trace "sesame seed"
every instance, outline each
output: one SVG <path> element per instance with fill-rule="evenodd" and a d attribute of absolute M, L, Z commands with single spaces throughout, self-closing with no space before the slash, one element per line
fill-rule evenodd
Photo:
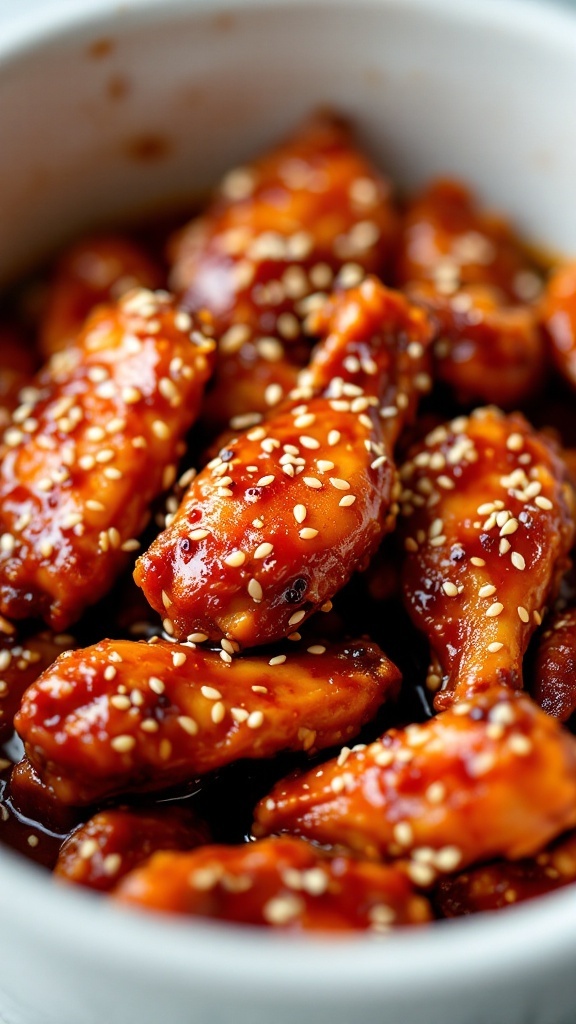
<path fill-rule="evenodd" d="M 211 719 L 214 724 L 220 724 L 223 720 L 225 716 L 225 707 L 222 701 L 218 701 L 212 706 L 211 713 Z"/>
<path fill-rule="evenodd" d="M 239 567 L 245 562 L 246 556 L 243 551 L 236 550 L 227 555 L 224 559 L 224 563 L 229 566 L 234 567 Z"/>
<path fill-rule="evenodd" d="M 195 541 L 199 541 L 204 539 L 209 535 L 209 531 L 204 529 L 198 529 L 191 532 L 189 536 L 191 540 Z"/>
<path fill-rule="evenodd" d="M 318 535 L 319 531 L 309 527 L 307 527 L 300 530 L 299 533 L 300 538 L 306 540 L 313 539 Z"/>
<path fill-rule="evenodd" d="M 222 696 L 221 692 L 217 689 L 213 687 L 204 684 L 201 688 L 201 692 L 203 696 L 207 699 L 212 700 L 220 700 Z"/>
<path fill-rule="evenodd" d="M 511 518 L 505 522 L 500 531 L 500 536 L 505 537 L 511 535 L 517 531 L 519 527 L 519 523 L 517 519 Z"/>
<path fill-rule="evenodd" d="M 487 650 L 491 653 L 498 653 L 502 649 L 503 645 L 501 642 L 493 642 L 488 645 Z"/>
<path fill-rule="evenodd" d="M 356 500 L 356 496 L 351 494 L 342 496 L 338 504 L 341 507 L 348 507 L 354 504 Z"/>
<path fill-rule="evenodd" d="M 440 849 L 435 856 L 435 864 L 438 869 L 447 872 L 455 870 L 461 862 L 462 858 L 461 850 L 454 846 L 447 846 Z"/>
<path fill-rule="evenodd" d="M 262 908 L 262 913 L 265 920 L 272 925 L 283 925 L 288 923 L 293 920 L 304 911 L 305 905 L 302 899 L 294 894 L 287 894 L 274 897 L 267 901 Z"/>
<path fill-rule="evenodd" d="M 199 729 L 198 725 L 195 720 L 188 716 L 181 715 L 177 719 L 178 723 L 181 727 L 188 735 L 193 736 L 197 735 Z"/>
<path fill-rule="evenodd" d="M 122 389 L 122 399 L 126 404 L 130 405 L 138 403 L 143 398 L 141 391 L 135 387 L 130 386 Z"/>
<path fill-rule="evenodd" d="M 110 681 L 114 679 L 117 673 L 117 670 L 114 665 L 108 665 L 104 672 L 104 678 L 106 681 Z"/>
<path fill-rule="evenodd" d="M 402 846 L 408 846 L 412 844 L 414 839 L 412 828 L 408 822 L 399 822 L 393 826 L 393 835 L 396 842 Z"/>
<path fill-rule="evenodd" d="M 523 436 L 518 433 L 514 433 L 509 435 L 506 443 L 506 447 L 511 451 L 518 451 L 522 449 L 524 442 Z"/>
<path fill-rule="evenodd" d="M 208 635 L 204 633 L 200 632 L 196 632 L 188 635 L 187 640 L 192 643 L 201 643 L 208 640 Z"/>
<path fill-rule="evenodd" d="M 526 608 L 522 606 L 518 606 L 517 611 L 518 615 L 520 619 L 523 623 L 527 623 L 530 621 L 530 617 L 529 613 Z"/>
<path fill-rule="evenodd" d="M 299 441 L 302 446 L 303 447 L 309 450 L 314 450 L 320 448 L 320 442 L 316 439 L 306 435 L 299 436 Z"/>
<path fill-rule="evenodd" d="M 261 585 L 255 578 L 251 578 L 248 584 L 247 589 L 250 596 L 254 601 L 256 603 L 260 603 L 263 598 L 263 589 Z"/>
<path fill-rule="evenodd" d="M 442 584 L 442 588 L 445 594 L 449 597 L 456 597 L 458 594 L 458 588 L 452 581 L 447 581 Z"/>
<path fill-rule="evenodd" d="M 286 661 L 286 655 L 278 655 L 271 658 L 268 663 L 270 666 L 274 666 L 282 664 Z"/>
<path fill-rule="evenodd" d="M 340 490 L 348 490 L 350 487 L 350 483 L 347 481 L 340 478 L 330 478 L 330 482 L 335 489 Z"/>
<path fill-rule="evenodd" d="M 232 664 L 232 655 L 226 650 L 224 649 L 219 652 L 219 656 L 222 661 L 226 664 Z"/>
<path fill-rule="evenodd" d="M 307 652 L 313 655 L 320 655 L 326 652 L 326 647 L 323 645 L 313 645 L 307 648 Z"/>
<path fill-rule="evenodd" d="M 247 726 L 251 729 L 256 729 L 261 727 L 264 721 L 264 715 L 262 711 L 258 710 L 249 714 L 249 715 L 246 721 Z"/>
<path fill-rule="evenodd" d="M 112 738 L 111 743 L 111 747 L 116 751 L 120 753 L 126 753 L 132 750 L 135 746 L 136 742 L 133 736 L 124 734 Z"/>
<path fill-rule="evenodd" d="M 148 681 L 148 685 L 153 692 L 159 695 L 164 693 L 165 689 L 165 685 L 162 680 L 155 676 L 151 676 Z"/>
<path fill-rule="evenodd" d="M 479 596 L 482 598 L 486 598 L 492 596 L 496 591 L 496 587 L 491 584 L 486 584 L 479 589 Z"/>
<path fill-rule="evenodd" d="M 305 610 L 299 610 L 293 614 L 290 618 L 288 622 L 289 628 L 297 625 L 305 618 L 306 614 Z"/>
<path fill-rule="evenodd" d="M 102 860 L 102 867 L 104 872 L 107 876 L 111 876 L 117 873 L 121 866 L 121 856 L 117 853 L 110 853 Z"/>
<path fill-rule="evenodd" d="M 553 509 L 553 503 L 549 499 L 545 497 L 540 495 L 534 499 L 534 504 L 538 507 L 543 510 L 549 511 Z"/>
<path fill-rule="evenodd" d="M 29 846 L 34 848 L 38 846 L 39 842 L 39 837 L 33 834 L 30 834 L 27 838 L 27 842 Z"/>
<path fill-rule="evenodd" d="M 508 737 L 507 743 L 512 752 L 519 756 L 526 756 L 532 751 L 533 747 L 531 740 L 525 735 L 519 733 L 515 733 Z"/>
<path fill-rule="evenodd" d="M 297 504 L 293 509 L 293 514 L 296 522 L 300 524 L 306 519 L 307 511 L 306 507 L 302 504 Z"/>
<path fill-rule="evenodd" d="M 435 781 L 427 789 L 425 794 L 428 801 L 433 804 L 440 803 L 443 801 L 446 795 L 446 787 L 441 781 Z"/>
<path fill-rule="evenodd" d="M 471 564 L 478 567 L 482 567 L 486 564 L 485 560 L 479 557 L 475 556 L 473 556 L 470 560 Z"/>
<path fill-rule="evenodd" d="M 515 568 L 520 570 L 524 570 L 526 565 L 524 557 L 518 552 L 513 551 L 511 555 L 511 561 Z"/>
<path fill-rule="evenodd" d="M 503 604 L 499 602 L 495 602 L 489 607 L 485 613 L 486 617 L 496 617 L 500 615 L 503 610 Z"/>
<path fill-rule="evenodd" d="M 110 699 L 110 704 L 115 708 L 122 711 L 129 710 L 132 705 L 130 700 L 127 695 L 121 694 L 114 694 Z"/>
<path fill-rule="evenodd" d="M 261 487 L 265 487 L 270 485 L 275 479 L 274 475 L 270 474 L 260 478 L 257 482 L 257 486 Z"/>

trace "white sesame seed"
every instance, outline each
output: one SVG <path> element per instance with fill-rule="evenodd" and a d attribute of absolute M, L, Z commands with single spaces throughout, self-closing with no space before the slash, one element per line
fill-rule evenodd
<path fill-rule="evenodd" d="M 534 504 L 538 507 L 543 510 L 549 511 L 553 509 L 553 503 L 549 499 L 544 496 L 538 495 L 534 500 Z"/>
<path fill-rule="evenodd" d="M 519 570 L 524 570 L 526 565 L 524 557 L 518 552 L 514 551 L 511 555 L 511 561 L 515 568 Z"/>
<path fill-rule="evenodd" d="M 286 660 L 286 655 L 278 655 L 271 658 L 268 663 L 271 667 L 272 666 L 283 664 Z"/>
<path fill-rule="evenodd" d="M 326 652 L 326 646 L 317 644 L 311 646 L 307 648 L 307 652 L 313 655 L 320 655 Z"/>
<path fill-rule="evenodd" d="M 470 560 L 471 564 L 478 567 L 482 567 L 486 564 L 485 560 L 479 557 L 475 556 L 473 556 Z"/>
<path fill-rule="evenodd" d="M 264 559 L 272 553 L 273 549 L 273 545 L 268 542 L 264 542 L 257 547 L 254 553 L 254 559 Z"/>
<path fill-rule="evenodd" d="M 192 643 L 201 643 L 208 640 L 208 635 L 204 633 L 200 632 L 196 632 L 191 634 L 187 637 L 188 641 Z"/>
<path fill-rule="evenodd" d="M 312 437 L 305 435 L 299 436 L 299 441 L 302 446 L 303 447 L 309 450 L 315 450 L 320 448 L 320 442 L 316 439 Z"/>
<path fill-rule="evenodd" d="M 348 507 L 354 504 L 356 500 L 356 495 L 348 494 L 343 496 L 338 503 L 340 507 Z"/>
<path fill-rule="evenodd" d="M 270 474 L 262 477 L 257 481 L 257 486 L 261 487 L 265 487 L 270 485 L 275 479 L 274 475 Z"/>
<path fill-rule="evenodd" d="M 292 615 L 287 623 L 291 627 L 298 625 L 305 617 L 306 613 L 304 610 L 299 610 Z"/>
<path fill-rule="evenodd" d="M 517 531 L 519 527 L 519 521 L 515 518 L 511 518 L 505 522 L 500 531 L 500 536 L 505 537 L 511 535 Z"/>
<path fill-rule="evenodd" d="M 125 734 L 114 737 L 111 741 L 111 747 L 116 751 L 120 753 L 126 753 L 132 750 L 136 744 L 135 737 Z"/>
<path fill-rule="evenodd" d="M 517 611 L 518 615 L 520 619 L 523 623 L 527 623 L 530 621 L 530 617 L 529 613 L 526 608 L 522 606 L 518 606 Z"/>
<path fill-rule="evenodd" d="M 187 656 L 184 652 L 172 651 L 172 659 L 174 667 L 177 668 L 182 667 L 186 662 Z"/>
<path fill-rule="evenodd" d="M 485 613 L 486 617 L 496 617 L 500 615 L 503 610 L 503 604 L 499 602 L 495 602 L 489 607 Z"/>
<path fill-rule="evenodd" d="M 243 551 L 236 550 L 227 555 L 223 560 L 226 565 L 233 567 L 239 567 L 245 562 L 246 556 Z"/>
<path fill-rule="evenodd" d="M 490 653 L 498 653 L 502 649 L 503 645 L 501 642 L 496 642 L 496 641 L 489 644 L 487 648 Z"/>
<path fill-rule="evenodd" d="M 496 591 L 496 587 L 491 584 L 486 584 L 479 589 L 479 596 L 482 598 L 486 598 L 492 596 Z"/>
<path fill-rule="evenodd" d="M 257 710 L 249 714 L 249 715 L 246 721 L 248 728 L 252 729 L 256 729 L 261 727 L 264 721 L 264 715 L 261 710 Z"/>
<path fill-rule="evenodd" d="M 348 490 L 350 487 L 350 483 L 343 479 L 330 477 L 330 482 L 335 489 L 340 490 Z"/>
<path fill-rule="evenodd" d="M 204 539 L 209 536 L 209 531 L 204 529 L 197 529 L 190 532 L 190 539 L 194 541 L 199 541 Z"/>
<path fill-rule="evenodd" d="M 211 719 L 214 724 L 220 724 L 223 720 L 225 716 L 225 706 L 221 701 L 217 701 L 217 702 L 213 704 L 211 711 Z"/>
<path fill-rule="evenodd" d="M 253 600 L 257 603 L 261 602 L 263 598 L 263 590 L 261 585 L 255 578 L 251 578 L 248 584 L 247 589 L 250 596 Z"/>
<path fill-rule="evenodd" d="M 186 716 L 182 715 L 177 718 L 178 723 L 185 732 L 191 736 L 197 735 L 199 728 L 197 723 L 190 716 Z"/>
<path fill-rule="evenodd" d="M 159 695 L 163 694 L 165 690 L 165 685 L 163 681 L 159 678 L 155 676 L 151 676 L 148 681 L 148 685 L 153 692 Z"/>
<path fill-rule="evenodd" d="M 456 585 L 450 581 L 446 581 L 442 584 L 442 588 L 445 594 L 450 597 L 456 597 L 458 594 L 458 589 Z"/>
<path fill-rule="evenodd" d="M 310 527 L 306 527 L 299 531 L 299 535 L 301 539 L 308 540 L 314 539 L 318 535 L 319 531 Z"/>

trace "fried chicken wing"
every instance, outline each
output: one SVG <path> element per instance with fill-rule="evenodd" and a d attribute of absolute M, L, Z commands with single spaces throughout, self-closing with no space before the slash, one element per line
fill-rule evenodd
<path fill-rule="evenodd" d="M 65 634 L 55 635 L 47 631 L 22 639 L 15 630 L 12 634 L 0 633 L 0 743 L 4 742 L 12 733 L 14 716 L 19 707 L 23 693 L 38 677 L 47 668 L 54 662 L 59 655 L 75 646 L 74 637 Z"/>
<path fill-rule="evenodd" d="M 415 894 L 406 876 L 394 867 L 359 861 L 344 855 L 332 856 L 298 839 L 275 838 L 234 847 L 211 846 L 188 853 L 159 853 L 124 878 L 112 895 L 123 904 L 150 910 L 213 918 L 251 925 L 270 926 L 292 931 L 322 930 L 327 931 L 367 930 L 385 934 L 394 926 L 423 924 L 431 919 L 430 905 L 423 897 Z"/>
<path fill-rule="evenodd" d="M 484 911 L 493 911 L 555 890 L 576 880 L 576 833 L 572 832 L 533 858 L 514 862 L 498 862 L 480 867 L 440 881 L 435 896 L 435 902 L 444 917 L 452 918 Z"/>
<path fill-rule="evenodd" d="M 232 439 L 192 482 L 175 517 L 138 562 L 134 576 L 153 608 L 164 614 L 166 630 L 179 638 L 200 633 L 214 641 L 225 637 L 248 648 L 286 636 L 342 587 L 356 569 L 365 566 L 383 536 L 394 526 L 398 480 L 392 458 L 393 445 L 404 422 L 414 414 L 420 392 L 430 387 L 425 358 L 432 333 L 426 315 L 370 277 L 356 289 L 336 294 L 314 318 L 314 328 L 324 339 L 291 399 L 264 423 Z"/>
<path fill-rule="evenodd" d="M 13 416 L 0 448 L 0 611 L 11 619 L 41 616 L 56 630 L 65 629 L 106 592 L 138 543 L 136 539 L 147 521 L 151 500 L 172 483 L 184 435 L 196 417 L 214 356 L 214 341 L 194 329 L 190 316 L 177 311 L 167 294 L 136 290 L 112 306 L 102 306 L 90 317 L 75 346 L 55 355 L 36 379 Z"/>
<path fill-rule="evenodd" d="M 534 306 L 503 304 L 494 286 L 476 285 L 460 289 L 456 294 L 444 295 L 428 282 L 418 282 L 406 290 L 411 300 L 421 302 L 437 322 L 439 338 L 434 347 L 435 377 L 449 386 L 458 401 L 464 404 L 475 402 L 492 402 L 507 408 L 513 408 L 533 395 L 546 381 L 544 342 Z"/>
<path fill-rule="evenodd" d="M 496 409 L 478 409 L 469 417 L 462 417 L 434 430 L 401 469 L 406 557 L 403 570 L 404 599 L 414 623 L 428 638 L 441 666 L 444 686 L 435 699 L 436 707 L 442 708 L 498 681 L 514 687 L 522 686 L 522 659 L 532 633 L 541 622 L 543 610 L 566 569 L 574 535 L 574 496 L 567 469 L 552 443 L 517 414 L 506 416 Z"/>
<path fill-rule="evenodd" d="M 576 387 L 576 261 L 559 266 L 551 275 L 546 285 L 539 311 L 541 320 L 552 358 L 558 370 L 572 387 Z"/>
<path fill-rule="evenodd" d="M 45 358 L 74 344 L 86 318 L 96 305 L 118 300 L 121 296 L 137 287 L 155 290 L 161 288 L 165 283 L 160 269 L 142 247 L 124 236 L 115 234 L 87 237 L 69 247 L 63 254 L 57 264 L 49 287 L 47 304 L 40 323 L 39 338 L 40 348 Z"/>
<path fill-rule="evenodd" d="M 547 713 L 565 722 L 570 718 L 576 709 L 576 608 L 572 607 L 554 616 L 540 639 L 533 668 L 533 677 L 531 692 L 534 699 Z"/>
<path fill-rule="evenodd" d="M 499 290 L 502 299 L 514 303 L 528 301 L 536 297 L 540 289 L 540 282 L 533 265 L 508 223 L 500 216 L 481 210 L 471 192 L 458 181 L 441 179 L 431 183 L 408 204 L 403 220 L 396 270 L 396 283 L 402 285 L 417 281 L 431 281 L 441 295 L 452 295 L 465 285 L 487 285 Z"/>
<path fill-rule="evenodd" d="M 350 752 L 346 747 L 339 757 L 296 778 L 280 782 L 256 808 L 254 835 L 290 832 L 323 844 L 339 844 L 369 858 L 405 858 L 410 876 L 419 884 L 429 884 L 436 876 L 493 857 L 519 858 L 535 854 L 549 841 L 576 823 L 576 739 L 537 707 L 525 694 L 498 688 L 448 709 L 424 724 L 389 730 L 380 741 Z"/>
<path fill-rule="evenodd" d="M 387 273 L 397 232 L 397 216 L 392 205 L 390 186 L 357 147 L 350 127 L 341 120 L 324 114 L 305 123 L 293 136 L 249 165 L 229 172 L 207 212 L 180 231 L 171 244 L 171 285 L 187 309 L 196 312 L 206 308 L 213 313 L 221 340 L 215 386 L 208 399 L 209 418 L 223 426 L 233 416 L 268 410 L 270 396 L 279 396 L 291 388 L 290 373 L 306 363 L 309 346 L 304 320 L 310 310 L 332 286 L 335 277 L 344 269 L 343 280 L 358 283 L 365 272 Z"/>
<path fill-rule="evenodd" d="M 127 874 L 159 850 L 191 850 L 210 841 L 208 828 L 190 810 L 176 807 L 157 808 L 148 809 L 114 809 L 101 811 L 75 830 L 61 847 L 54 873 L 59 879 L 101 891 L 109 891 Z"/>
<path fill-rule="evenodd" d="M 225 649 L 218 654 L 162 641 L 152 644 L 109 640 L 60 658 L 25 694 L 15 723 L 28 755 L 44 783 L 64 804 L 85 804 L 115 793 L 156 791 L 182 783 L 241 758 L 268 758 L 283 750 L 312 751 L 328 747 L 353 736 L 371 719 L 385 698 L 396 693 L 400 676 L 394 665 L 370 642 L 342 643 L 329 649 L 314 647 L 305 653 L 232 659 Z"/>

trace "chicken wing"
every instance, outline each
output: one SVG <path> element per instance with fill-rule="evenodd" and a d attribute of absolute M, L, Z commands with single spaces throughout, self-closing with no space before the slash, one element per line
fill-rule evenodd
<path fill-rule="evenodd" d="M 574 535 L 574 496 L 567 469 L 552 443 L 517 414 L 506 416 L 496 409 L 478 409 L 469 417 L 461 417 L 432 431 L 401 469 L 406 557 L 403 570 L 404 598 L 414 623 L 426 634 L 443 670 L 443 688 L 435 697 L 436 707 L 443 708 L 499 681 L 516 688 L 522 685 L 522 661 L 530 636 L 541 621 L 545 606 L 566 569 Z"/>
<path fill-rule="evenodd" d="M 15 722 L 31 762 L 46 785 L 63 803 L 81 805 L 116 793 L 156 791 L 182 783 L 241 758 L 267 758 L 283 750 L 316 751 L 355 736 L 363 724 L 371 719 L 385 698 L 396 694 L 400 673 L 373 643 L 342 643 L 329 649 L 314 647 L 304 653 L 232 659 L 227 649 L 218 654 L 160 640 L 153 644 L 109 640 L 62 657 L 27 690 Z"/>
<path fill-rule="evenodd" d="M 396 266 L 396 282 L 400 285 L 424 281 L 432 282 L 439 294 L 452 295 L 465 285 L 486 285 L 497 289 L 502 299 L 513 303 L 530 301 L 538 296 L 541 282 L 533 264 L 507 222 L 501 217 L 480 209 L 474 196 L 461 182 L 441 179 L 431 183 L 407 205 L 402 224 L 399 253 Z"/>
<path fill-rule="evenodd" d="M 172 807 L 148 809 L 114 809 L 101 811 L 78 828 L 62 845 L 55 868 L 55 876 L 66 881 L 101 891 L 109 891 L 127 874 L 159 850 L 191 850 L 208 842 L 210 838 L 207 827 L 188 809 Z"/>
<path fill-rule="evenodd" d="M 74 637 L 65 634 L 55 635 L 47 631 L 22 639 L 15 630 L 12 634 L 0 634 L 0 744 L 9 738 L 13 730 L 13 720 L 24 692 L 38 677 L 47 668 L 54 662 L 59 655 L 75 646 Z"/>
<path fill-rule="evenodd" d="M 409 881 L 401 871 L 389 866 L 359 861 L 343 855 L 333 857 L 298 839 L 275 838 L 234 847 L 211 846 L 188 853 L 159 853 L 124 878 L 113 892 L 113 898 L 124 904 L 144 909 L 220 919 L 245 924 L 276 927 L 292 931 L 326 931 L 367 930 L 384 934 L 394 926 L 423 924 L 432 918 L 427 900 L 414 893 Z"/>
<path fill-rule="evenodd" d="M 313 329 L 324 338 L 291 398 L 263 424 L 239 435 L 193 480 L 175 517 L 136 564 L 135 578 L 153 608 L 165 615 L 165 629 L 179 639 L 198 632 L 217 642 L 222 636 L 247 648 L 287 636 L 345 584 L 356 569 L 365 566 L 383 536 L 395 523 L 397 480 L 391 449 L 405 421 L 414 415 L 420 393 L 430 386 L 425 359 L 432 332 L 426 315 L 370 277 L 357 288 L 337 294 L 314 317 Z"/>
<path fill-rule="evenodd" d="M 549 714 L 565 722 L 570 718 L 576 709 L 576 608 L 572 607 L 554 616 L 539 641 L 534 664 L 531 691 L 534 700 Z"/>
<path fill-rule="evenodd" d="M 195 328 L 189 315 L 177 311 L 167 294 L 136 290 L 112 306 L 101 306 L 88 321 L 76 346 L 54 356 L 37 378 L 13 416 L 0 447 L 0 612 L 13 619 L 42 615 L 55 630 L 65 629 L 105 593 L 138 544 L 136 539 L 146 523 L 151 500 L 173 482 L 183 437 L 196 416 L 214 356 L 214 342 Z"/>
<path fill-rule="evenodd" d="M 441 880 L 435 893 L 435 902 L 443 916 L 452 918 L 484 911 L 496 910 L 555 890 L 576 880 L 576 833 L 572 832 L 533 858 L 510 863 L 501 861 L 479 867 L 455 876 Z"/>
<path fill-rule="evenodd" d="M 411 878 L 419 884 L 430 884 L 438 874 L 449 873 L 473 863 L 495 857 L 519 858 L 537 853 L 548 841 L 576 824 L 576 739 L 537 707 L 525 694 L 498 688 L 448 709 L 424 724 L 389 730 L 380 740 L 362 749 L 344 749 L 339 757 L 296 778 L 282 781 L 257 805 L 254 832 L 257 836 L 287 831 L 323 844 L 340 844 L 368 858 L 403 858 Z"/>
<path fill-rule="evenodd" d="M 550 276 L 543 295 L 539 313 L 552 358 L 558 370 L 572 387 L 576 388 L 576 262 L 560 265 Z"/>
<path fill-rule="evenodd" d="M 39 336 L 40 348 L 46 360 L 55 353 L 74 344 L 87 316 L 98 304 L 116 301 L 124 294 L 137 287 L 155 290 L 164 286 L 163 273 L 142 247 L 124 236 L 115 234 L 88 237 L 70 246 L 63 254 L 57 264 L 50 283 L 47 303 L 40 323 Z"/>
<path fill-rule="evenodd" d="M 398 226 L 389 186 L 355 144 L 349 125 L 333 116 L 321 115 L 305 123 L 292 137 L 251 164 L 229 172 L 208 211 L 180 231 L 171 244 L 171 285 L 189 311 L 211 310 L 220 336 L 219 359 L 214 388 L 208 397 L 208 418 L 223 427 L 231 417 L 266 411 L 271 401 L 291 389 L 290 375 L 307 362 L 309 343 L 304 321 L 311 308 L 324 298 L 340 271 L 344 281 L 357 283 L 366 272 L 387 273 Z"/>

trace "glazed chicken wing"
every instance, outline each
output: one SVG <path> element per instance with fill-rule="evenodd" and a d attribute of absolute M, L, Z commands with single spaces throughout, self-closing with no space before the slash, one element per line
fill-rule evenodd
<path fill-rule="evenodd" d="M 15 723 L 29 758 L 44 783 L 63 803 L 81 805 L 117 793 L 157 791 L 182 783 L 241 758 L 268 758 L 283 750 L 312 751 L 328 747 L 353 736 L 372 718 L 385 698 L 398 692 L 399 672 L 373 643 L 342 643 L 330 649 L 314 646 L 307 653 L 232 659 L 225 649 L 220 654 L 162 641 L 152 644 L 109 640 L 61 658 L 26 691 Z"/>
<path fill-rule="evenodd" d="M 435 347 L 437 377 L 449 385 L 461 402 L 492 402 L 511 408 L 531 395 L 544 380 L 544 345 L 532 300 L 539 295 L 541 283 L 532 263 L 509 227 L 502 219 L 481 211 L 470 192 L 458 182 L 440 181 L 431 184 L 410 203 L 404 217 L 397 271 L 397 282 L 405 287 L 411 298 L 419 300 L 436 315 L 441 335 Z"/>
<path fill-rule="evenodd" d="M 539 295 L 540 283 L 532 263 L 508 224 L 500 216 L 481 210 L 471 192 L 458 181 L 440 179 L 431 183 L 409 203 L 403 218 L 399 252 L 396 268 L 396 282 L 401 285 L 424 281 L 432 282 L 439 294 L 452 295 L 465 285 L 486 285 L 497 289 L 502 299 L 514 303 L 527 301 Z"/>
<path fill-rule="evenodd" d="M 263 424 L 238 436 L 193 480 L 172 522 L 138 561 L 134 576 L 153 608 L 163 613 L 165 630 L 179 638 L 199 633 L 217 642 L 222 636 L 248 648 L 284 637 L 335 594 L 368 559 L 395 521 L 397 481 L 391 450 L 405 420 L 414 414 L 419 394 L 431 385 L 426 369 L 426 349 L 432 334 L 425 314 L 369 277 L 356 289 L 336 294 L 314 318 L 314 328 L 324 339 L 291 399 Z"/>
<path fill-rule="evenodd" d="M 349 125 L 332 116 L 319 116 L 306 123 L 294 136 L 250 165 L 230 171 L 210 207 L 203 216 L 190 222 L 173 240 L 171 286 L 180 295 L 185 308 L 195 312 L 208 308 L 214 316 L 220 340 L 216 385 L 208 397 L 208 418 L 223 426 L 232 417 L 265 410 L 293 385 L 296 368 L 305 364 L 309 345 L 304 321 L 311 308 L 331 289 L 335 277 L 344 269 L 343 280 L 357 283 L 367 271 L 383 275 L 389 267 L 398 221 L 391 202 L 390 187 L 355 144 Z"/>
<path fill-rule="evenodd" d="M 323 844 L 340 844 L 368 858 L 401 858 L 408 861 L 408 873 L 418 884 L 429 884 L 436 876 L 493 857 L 519 858 L 537 853 L 546 843 L 576 823 L 576 739 L 542 711 L 524 694 L 502 688 L 478 695 L 468 703 L 461 703 L 422 724 L 389 730 L 380 741 L 350 752 L 346 747 L 339 757 L 294 779 L 280 782 L 256 808 L 255 836 L 287 831 Z"/>
<path fill-rule="evenodd" d="M 75 646 L 74 638 L 65 634 L 55 635 L 47 631 L 22 639 L 15 630 L 12 634 L 0 633 L 0 744 L 9 738 L 13 730 L 13 722 L 14 716 L 19 707 L 23 693 L 38 677 L 47 668 L 54 662 L 59 655 Z"/>
<path fill-rule="evenodd" d="M 534 699 L 547 713 L 565 722 L 570 718 L 576 709 L 576 608 L 572 607 L 552 618 L 539 642 L 534 665 L 531 692 Z"/>
<path fill-rule="evenodd" d="M 158 807 L 149 809 L 114 809 L 101 811 L 74 831 L 62 845 L 55 868 L 55 876 L 66 881 L 101 891 L 109 891 L 127 874 L 159 850 L 191 850 L 208 842 L 210 837 L 208 829 L 190 810 L 176 807 Z"/>
<path fill-rule="evenodd" d="M 403 572 L 404 598 L 415 625 L 425 633 L 440 664 L 443 687 L 434 700 L 439 709 L 499 682 L 515 687 L 522 686 L 522 660 L 531 635 L 542 620 L 543 609 L 567 567 L 574 536 L 574 496 L 566 468 L 553 445 L 518 414 L 507 416 L 494 409 L 480 409 L 432 431 L 401 469 L 406 557 Z"/>
<path fill-rule="evenodd" d="M 484 911 L 496 910 L 555 890 L 576 880 L 576 833 L 572 832 L 549 847 L 535 857 L 515 862 L 500 861 L 479 867 L 440 881 L 435 896 L 435 902 L 444 917 L 452 918 Z"/>
<path fill-rule="evenodd" d="M 411 301 L 420 302 L 436 322 L 439 337 L 434 346 L 435 378 L 449 385 L 459 403 L 492 402 L 507 408 L 513 408 L 533 395 L 542 385 L 546 378 L 544 343 L 535 308 L 527 305 L 503 305 L 494 286 L 476 285 L 463 288 L 453 295 L 442 295 L 430 282 L 421 282 L 406 288 Z"/>
<path fill-rule="evenodd" d="M 39 341 L 41 351 L 47 360 L 52 354 L 75 344 L 78 335 L 88 315 L 96 305 L 118 300 L 121 296 L 137 287 L 154 290 L 163 287 L 164 281 L 160 269 L 138 244 L 121 235 L 101 235 L 85 238 L 69 247 L 63 254 L 56 266 L 49 288 L 47 305 L 40 324 Z"/>
<path fill-rule="evenodd" d="M 552 358 L 558 370 L 572 387 L 576 389 L 576 262 L 560 265 L 551 275 L 547 283 L 539 310 L 541 320 L 549 346 Z"/>
<path fill-rule="evenodd" d="M 431 919 L 430 906 L 424 898 L 414 893 L 409 881 L 402 872 L 389 866 L 359 861 L 344 855 L 334 857 L 298 839 L 273 838 L 241 846 L 211 846 L 188 853 L 159 853 L 124 878 L 113 893 L 114 898 L 125 904 L 144 909 L 220 919 L 237 923 L 275 927 L 297 932 L 310 930 L 319 931 L 368 930 L 385 934 L 394 926 L 423 924 Z"/>
<path fill-rule="evenodd" d="M 150 501 L 173 482 L 184 435 L 196 417 L 214 356 L 214 342 L 195 329 L 189 314 L 178 312 L 166 294 L 137 290 L 112 306 L 102 306 L 90 317 L 75 346 L 56 355 L 38 375 L 5 431 L 0 449 L 0 612 L 13 619 L 41 616 L 56 630 L 65 629 L 106 592 L 138 544 L 136 539 L 148 520 Z"/>

